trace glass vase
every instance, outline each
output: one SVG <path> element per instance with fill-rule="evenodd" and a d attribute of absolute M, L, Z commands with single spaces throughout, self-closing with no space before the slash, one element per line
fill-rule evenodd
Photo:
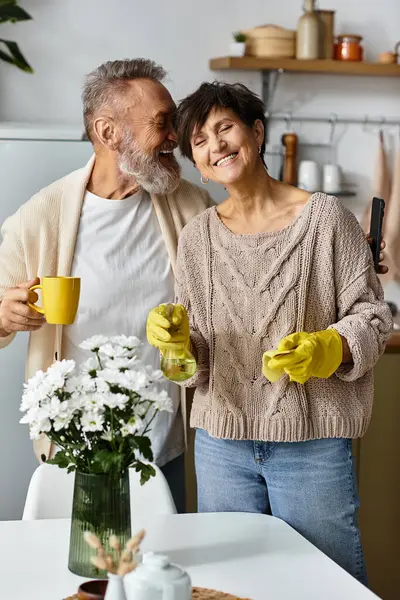
<path fill-rule="evenodd" d="M 68 568 L 75 574 L 83 577 L 103 579 L 107 576 L 106 572 L 95 567 L 90 559 L 96 552 L 84 541 L 84 531 L 90 531 L 99 538 L 107 552 L 112 554 L 109 544 L 109 539 L 112 534 L 117 535 L 122 548 L 131 536 L 129 471 L 127 471 L 119 477 L 107 474 L 88 474 L 76 472 L 75 477 Z"/>

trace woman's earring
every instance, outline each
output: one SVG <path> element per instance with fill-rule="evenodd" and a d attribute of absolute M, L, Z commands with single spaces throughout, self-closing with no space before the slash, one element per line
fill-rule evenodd
<path fill-rule="evenodd" d="M 260 153 L 261 155 L 262 148 L 261 144 L 258 148 L 259 155 Z"/>
<path fill-rule="evenodd" d="M 203 175 L 201 175 L 200 179 L 202 184 L 205 185 L 209 183 L 209 178 L 207 177 L 203 177 Z"/>

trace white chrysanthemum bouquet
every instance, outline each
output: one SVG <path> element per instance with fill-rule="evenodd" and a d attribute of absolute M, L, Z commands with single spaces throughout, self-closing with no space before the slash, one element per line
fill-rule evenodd
<path fill-rule="evenodd" d="M 98 335 L 86 340 L 79 346 L 93 354 L 78 370 L 73 360 L 56 361 L 44 372 L 40 371 L 25 384 L 20 410 L 26 413 L 20 422 L 29 424 L 31 439 L 37 439 L 43 432 L 59 449 L 49 462 L 71 471 L 96 474 L 110 473 L 114 475 L 123 474 L 130 466 L 141 472 L 141 483 L 147 481 L 154 473 L 153 467 L 141 460 L 153 461 L 151 442 L 147 435 L 157 411 L 172 411 L 172 403 L 166 392 L 158 390 L 158 384 L 162 378 L 162 373 L 143 363 L 139 355 L 141 343 L 138 338 L 122 336 L 108 337 Z"/>

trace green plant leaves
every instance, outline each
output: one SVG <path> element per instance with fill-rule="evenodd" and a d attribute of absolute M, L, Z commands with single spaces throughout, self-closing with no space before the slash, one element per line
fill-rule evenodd
<path fill-rule="evenodd" d="M 13 65 L 26 72 L 33 73 L 33 69 L 32 68 L 21 52 L 17 43 L 10 40 L 0 39 L 0 44 L 3 48 L 0 47 L 0 60 Z M 24 9 L 17 5 L 16 0 L 0 0 L 0 24 L 7 22 L 16 23 L 22 21 L 32 20 L 32 18 Z"/>
<path fill-rule="evenodd" d="M 136 449 L 142 454 L 143 458 L 149 461 L 153 461 L 153 453 L 151 447 L 151 441 L 149 437 L 145 436 L 133 436 L 129 438 L 129 442 L 132 448 Z"/>
<path fill-rule="evenodd" d="M 91 461 L 90 471 L 94 473 L 110 473 L 114 472 L 120 474 L 123 469 L 123 464 L 124 456 L 108 450 L 106 449 L 96 451 L 93 455 L 92 462 Z"/>
<path fill-rule="evenodd" d="M 48 459 L 46 462 L 49 464 L 55 465 L 59 467 L 59 468 L 66 469 L 68 468 L 68 472 L 70 472 L 75 469 L 73 468 L 70 470 L 70 467 L 72 467 L 70 457 L 66 456 L 66 455 L 65 451 L 61 450 L 56 453 L 52 459 Z"/>
<path fill-rule="evenodd" d="M 152 477 L 156 475 L 156 472 L 153 466 L 149 464 L 144 463 L 140 461 L 136 461 L 134 468 L 136 472 L 140 472 L 141 474 L 140 480 L 140 484 L 143 485 Z"/>
<path fill-rule="evenodd" d="M 26 60 L 19 48 L 17 43 L 8 40 L 0 39 L 0 45 L 3 45 L 7 48 L 8 52 L 6 52 L 0 48 L 0 59 L 6 62 L 14 65 L 26 72 L 33 73 L 33 69 Z"/>
<path fill-rule="evenodd" d="M 21 21 L 31 20 L 32 18 L 24 9 L 19 6 L 14 2 L 10 2 L 10 0 L 0 0 L 0 24 L 6 22 L 11 22 L 15 23 Z"/>

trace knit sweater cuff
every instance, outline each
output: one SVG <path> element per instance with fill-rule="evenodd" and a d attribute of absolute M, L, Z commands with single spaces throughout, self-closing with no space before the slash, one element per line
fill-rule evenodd
<path fill-rule="evenodd" d="M 11 333 L 7 336 L 2 338 L 0 338 L 0 349 L 2 349 L 9 345 L 12 342 L 16 335 L 16 333 Z"/>
<path fill-rule="evenodd" d="M 347 341 L 352 358 L 352 363 L 346 364 L 342 364 L 337 370 L 335 374 L 340 379 L 347 382 L 354 381 L 362 377 L 375 366 L 381 353 L 378 348 L 378 344 L 371 339 L 371 332 L 369 327 L 363 327 L 358 323 L 352 324 L 350 320 L 345 319 L 329 328 L 335 329 Z"/>

